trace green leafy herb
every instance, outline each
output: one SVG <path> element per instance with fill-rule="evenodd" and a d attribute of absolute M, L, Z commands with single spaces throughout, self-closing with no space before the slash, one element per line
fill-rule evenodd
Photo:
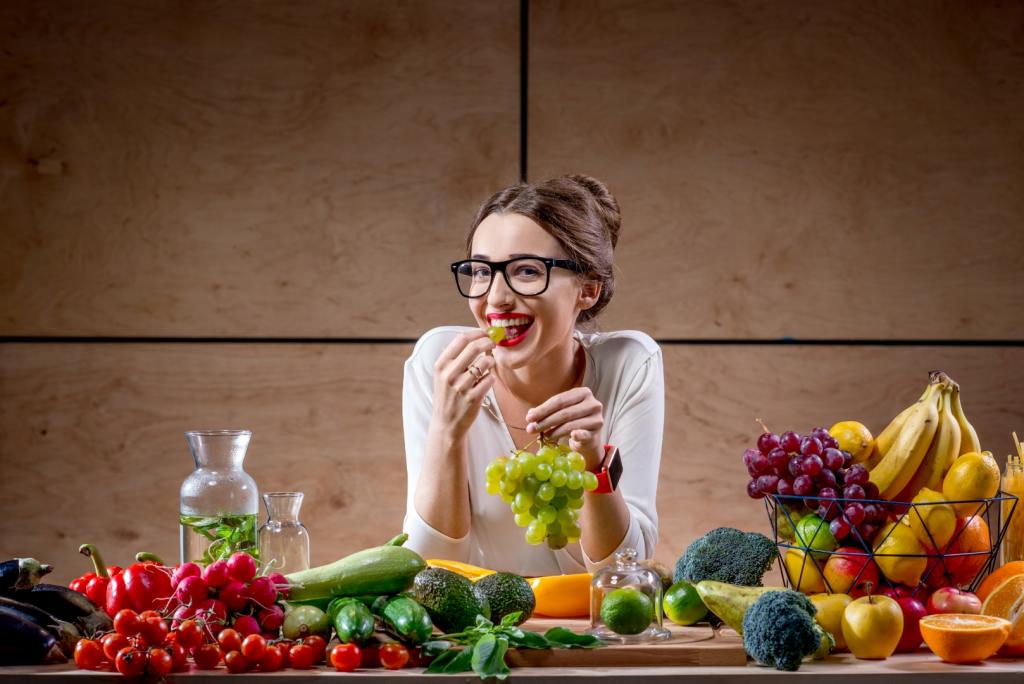
<path fill-rule="evenodd" d="M 515 624 L 521 615 L 517 612 L 505 616 L 498 626 L 479 614 L 474 626 L 461 632 L 445 635 L 441 639 L 429 641 L 421 645 L 421 653 L 427 657 L 435 657 L 425 672 L 436 674 L 452 674 L 473 671 L 482 679 L 495 678 L 502 680 L 508 677 L 510 671 L 504 659 L 506 653 L 509 648 L 547 649 L 552 648 L 595 648 L 605 645 L 598 638 L 591 635 L 577 634 L 564 627 L 553 628 L 544 635 L 534 632 L 523 630 Z"/>
<path fill-rule="evenodd" d="M 206 566 L 216 560 L 229 558 L 235 552 L 244 551 L 258 559 L 257 541 L 256 514 L 250 515 L 204 516 L 180 515 L 179 520 L 180 524 L 189 531 L 199 535 L 210 542 L 206 547 L 201 558 L 191 559 Z"/>

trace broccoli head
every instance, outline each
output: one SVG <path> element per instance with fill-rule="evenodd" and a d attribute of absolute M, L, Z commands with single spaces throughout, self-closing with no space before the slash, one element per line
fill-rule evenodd
<path fill-rule="evenodd" d="M 684 579 L 692 583 L 710 580 L 745 586 L 761 586 L 763 577 L 776 557 L 776 546 L 770 539 L 760 533 L 748 533 L 732 528 L 722 527 L 710 531 L 690 544 L 675 566 L 674 581 Z"/>
<path fill-rule="evenodd" d="M 804 658 L 816 653 L 822 644 L 822 635 L 817 628 L 815 618 L 816 608 L 803 594 L 788 590 L 766 592 L 745 613 L 743 621 L 743 637 L 744 647 L 748 654 L 760 663 L 784 671 L 796 671 Z"/>

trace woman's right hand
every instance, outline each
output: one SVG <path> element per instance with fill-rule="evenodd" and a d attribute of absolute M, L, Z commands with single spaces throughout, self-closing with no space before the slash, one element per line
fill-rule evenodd
<path fill-rule="evenodd" d="M 454 439 L 461 439 L 468 431 L 479 412 L 484 397 L 493 385 L 495 361 L 489 352 L 496 346 L 482 329 L 461 334 L 448 345 L 434 364 L 433 419 L 437 428 Z M 471 365 L 477 369 L 476 373 L 472 372 Z"/>

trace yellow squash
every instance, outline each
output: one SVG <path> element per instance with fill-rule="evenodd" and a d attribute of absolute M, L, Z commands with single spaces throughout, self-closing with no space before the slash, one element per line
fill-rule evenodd
<path fill-rule="evenodd" d="M 590 592 L 592 575 L 588 573 L 538 577 L 529 579 L 536 601 L 534 615 L 559 618 L 586 617 L 590 615 Z"/>
<path fill-rule="evenodd" d="M 429 567 L 433 567 L 446 569 L 456 573 L 474 582 L 485 576 L 496 573 L 496 571 L 456 561 L 436 559 L 428 559 L 426 562 Z"/>

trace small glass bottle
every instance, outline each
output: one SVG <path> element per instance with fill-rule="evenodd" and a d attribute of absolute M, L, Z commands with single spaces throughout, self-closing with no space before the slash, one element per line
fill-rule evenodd
<path fill-rule="evenodd" d="M 1000 565 L 1015 561 L 1024 561 L 1024 459 L 1019 455 L 1008 455 L 1005 470 L 1002 477 L 1001 488 L 1003 496 L 1010 495 L 1017 497 L 1016 501 L 1008 497 L 1000 501 L 1002 525 L 1005 531 L 1000 550 Z M 1014 434 L 1015 445 L 1020 445 Z M 1018 446 L 1018 452 L 1022 447 Z"/>
<path fill-rule="evenodd" d="M 630 548 L 615 554 L 615 562 L 597 571 L 591 583 L 591 633 L 605 641 L 623 643 L 638 643 L 668 639 L 671 633 L 662 626 L 662 581 L 658 573 L 645 565 L 636 561 L 637 552 Z"/>
<path fill-rule="evenodd" d="M 179 515 L 181 563 L 192 561 L 205 565 L 219 559 L 228 559 L 233 552 L 244 551 L 253 555 L 257 554 L 257 520 L 259 498 L 255 481 L 242 467 L 252 433 L 247 430 L 213 430 L 209 431 L 190 431 L 185 433 L 195 465 L 195 470 L 183 481 L 180 491 Z"/>
<path fill-rule="evenodd" d="M 300 492 L 271 492 L 262 495 L 268 514 L 268 520 L 259 528 L 259 546 L 261 562 L 265 572 L 278 572 L 285 574 L 310 568 L 310 545 L 308 531 L 298 517 L 304 494 Z"/>

